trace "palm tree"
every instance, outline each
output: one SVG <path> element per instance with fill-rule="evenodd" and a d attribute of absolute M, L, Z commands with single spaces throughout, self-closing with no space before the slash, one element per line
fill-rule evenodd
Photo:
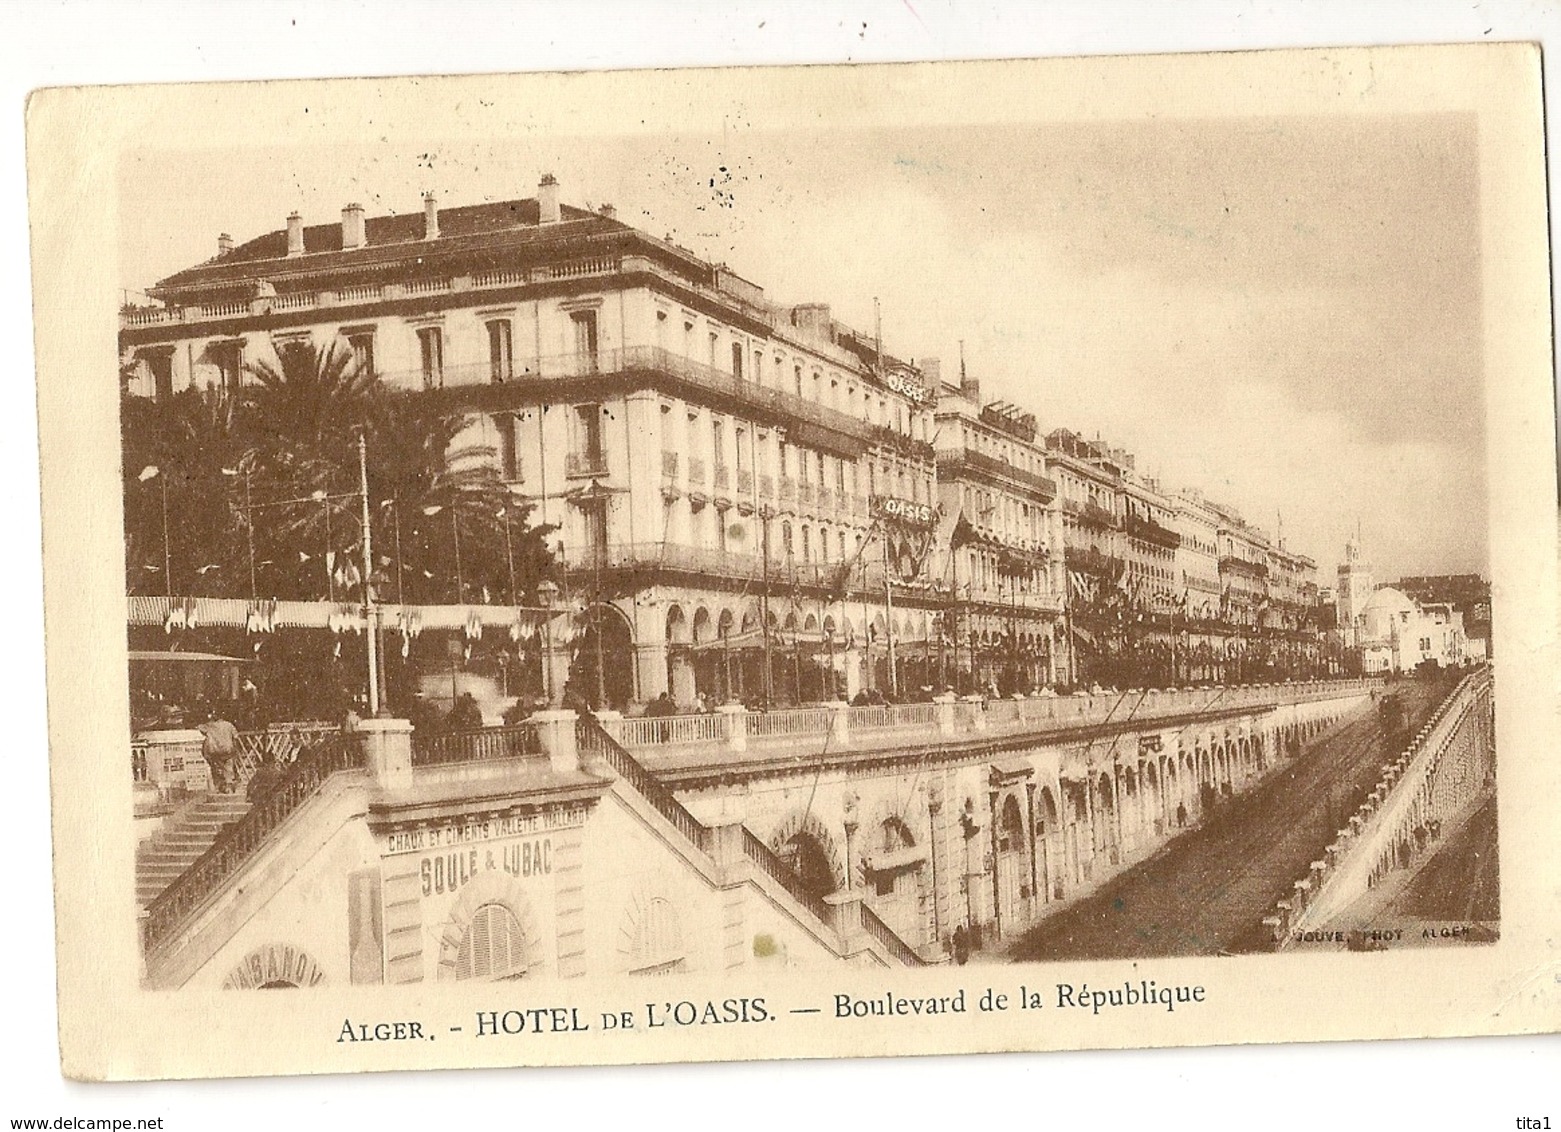
<path fill-rule="evenodd" d="M 373 373 L 365 368 L 351 352 L 335 342 L 322 351 L 308 343 L 292 343 L 278 348 L 275 364 L 263 359 L 245 367 L 256 382 L 245 391 L 245 407 L 255 446 L 262 458 L 282 453 L 334 452 L 366 422 L 383 391 Z"/>
<path fill-rule="evenodd" d="M 127 582 L 128 593 L 199 592 L 216 595 L 238 594 L 244 555 L 242 517 L 225 471 L 243 445 L 242 426 L 234 399 L 219 391 L 201 391 L 191 388 L 162 403 L 126 395 L 121 402 L 122 464 Z M 174 577 L 164 578 L 165 536 L 170 544 L 166 557 Z M 164 494 L 167 502 L 166 533 L 163 512 Z"/>

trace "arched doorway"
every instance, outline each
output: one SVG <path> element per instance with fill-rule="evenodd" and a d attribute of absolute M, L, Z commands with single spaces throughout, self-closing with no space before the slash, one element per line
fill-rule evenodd
<path fill-rule="evenodd" d="M 871 839 L 863 845 L 862 873 L 871 908 L 902 939 L 915 944 L 923 942 L 930 936 L 924 906 L 926 897 L 923 872 L 925 853 L 920 850 L 908 825 L 898 816 L 890 815 L 867 833 Z"/>
<path fill-rule="evenodd" d="M 634 698 L 636 682 L 633 664 L 635 654 L 631 629 L 621 611 L 610 605 L 600 604 L 588 608 L 580 614 L 581 631 L 577 637 L 569 677 L 569 689 L 596 709 L 609 708 L 620 710 Z"/>
<path fill-rule="evenodd" d="M 997 830 L 996 879 L 1000 934 L 1012 933 L 1031 919 L 1027 841 L 1022 810 L 1015 796 L 1010 792 L 1002 803 Z"/>
<path fill-rule="evenodd" d="M 789 819 L 773 836 L 770 843 L 773 850 L 799 879 L 807 892 L 819 898 L 844 888 L 846 879 L 840 856 L 833 839 L 816 817 L 810 816 Z"/>
<path fill-rule="evenodd" d="M 667 686 L 674 701 L 681 705 L 692 704 L 697 694 L 697 679 L 692 657 L 692 635 L 690 623 L 679 605 L 673 604 L 668 609 L 666 619 Z"/>
<path fill-rule="evenodd" d="M 1038 895 L 1043 902 L 1062 899 L 1065 893 L 1062 833 L 1058 806 L 1049 786 L 1043 786 L 1036 797 L 1035 834 L 1038 850 Z"/>

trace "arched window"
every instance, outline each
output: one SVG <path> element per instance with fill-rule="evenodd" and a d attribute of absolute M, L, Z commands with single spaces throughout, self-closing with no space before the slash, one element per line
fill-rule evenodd
<path fill-rule="evenodd" d="M 643 909 L 635 925 L 630 952 L 630 975 L 663 975 L 685 970 L 686 963 L 676 911 L 670 902 L 658 896 L 650 900 Z"/>
<path fill-rule="evenodd" d="M 473 915 L 458 950 L 455 968 L 455 979 L 497 980 L 518 978 L 524 975 L 526 967 L 524 933 L 516 916 L 506 905 L 495 901 L 480 906 Z"/>

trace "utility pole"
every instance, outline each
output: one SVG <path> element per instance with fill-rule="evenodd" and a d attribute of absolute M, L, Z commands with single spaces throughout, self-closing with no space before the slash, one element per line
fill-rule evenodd
<path fill-rule="evenodd" d="M 761 608 L 760 613 L 763 662 L 762 684 L 766 709 L 773 707 L 773 680 L 769 626 L 770 558 L 770 532 L 771 514 L 767 506 L 760 510 L 761 526 L 761 563 L 762 579 L 760 599 Z"/>
<path fill-rule="evenodd" d="M 880 522 L 880 532 L 883 542 L 884 574 L 884 587 L 886 607 L 887 633 L 887 658 L 889 673 L 891 695 L 898 699 L 899 691 L 896 663 L 892 593 L 892 585 L 890 573 L 891 559 L 887 528 Z"/>
<path fill-rule="evenodd" d="M 372 579 L 373 560 L 366 458 L 366 440 L 364 432 L 360 430 L 357 440 L 360 480 L 361 515 L 363 528 L 362 548 L 363 568 L 363 605 L 367 644 L 369 714 L 378 716 L 383 702 L 382 689 L 383 672 L 380 665 L 378 611 L 373 592 Z"/>

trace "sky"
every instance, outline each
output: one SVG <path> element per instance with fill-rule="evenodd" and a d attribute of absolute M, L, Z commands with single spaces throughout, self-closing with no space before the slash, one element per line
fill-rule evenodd
<path fill-rule="evenodd" d="M 886 349 L 904 358 L 940 358 L 951 376 L 961 349 L 987 400 L 1005 399 L 1036 413 L 1043 431 L 1065 426 L 1136 453 L 1139 468 L 1168 488 L 1197 487 L 1314 558 L 1325 586 L 1357 526 L 1379 581 L 1410 574 L 1488 571 L 1476 124 L 1472 115 L 1334 115 L 1299 118 L 1212 118 L 764 131 L 738 118 L 719 133 L 472 140 L 397 138 L 359 147 L 238 148 L 134 154 L 121 167 L 120 282 L 129 292 L 214 254 L 218 231 L 242 241 L 278 227 L 295 207 L 309 223 L 336 222 L 346 201 L 362 201 L 371 215 L 420 209 L 422 192 L 435 190 L 444 206 L 533 195 L 540 173 L 555 172 L 567 204 L 616 204 L 620 219 L 729 266 L 782 303 L 827 301 L 840 319 L 870 333 L 879 299 Z"/>

